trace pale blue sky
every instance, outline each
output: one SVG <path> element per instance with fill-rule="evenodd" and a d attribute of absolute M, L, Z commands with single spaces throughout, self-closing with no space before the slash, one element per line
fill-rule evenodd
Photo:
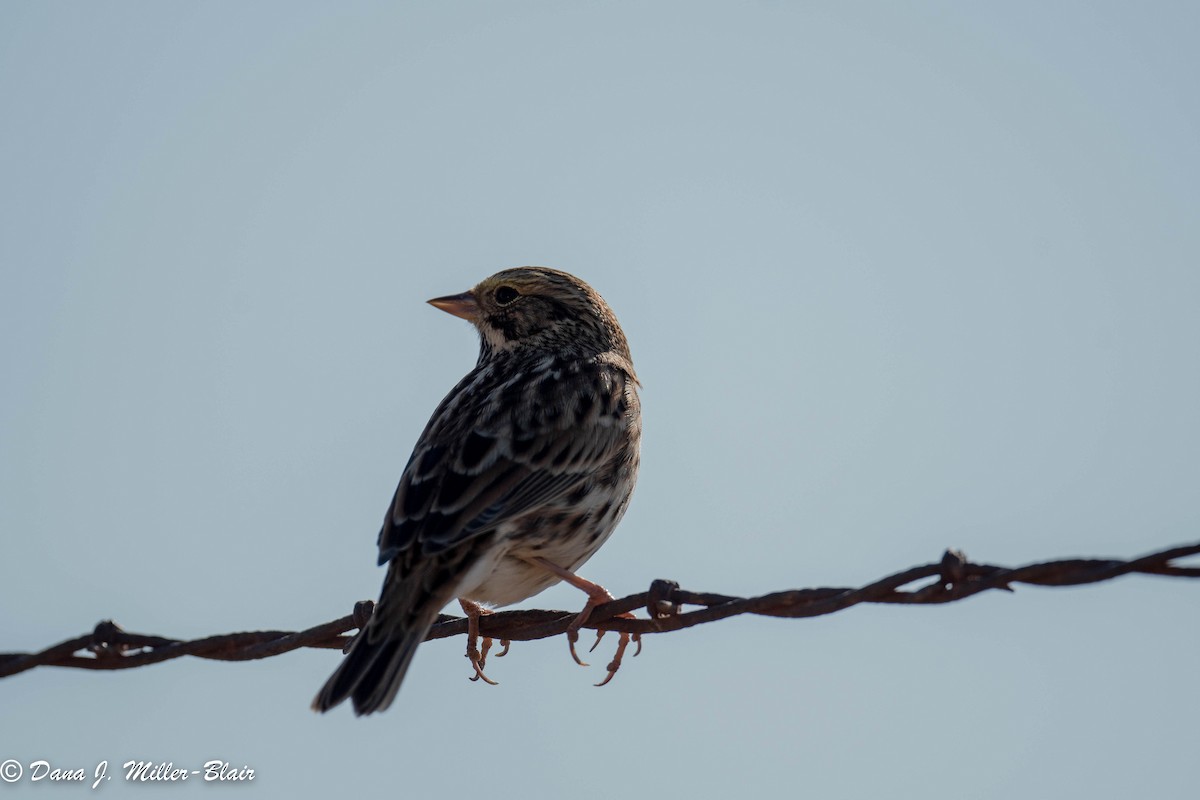
<path fill-rule="evenodd" d="M 645 393 L 644 471 L 627 520 L 582 573 L 624 595 L 665 576 L 695 590 L 735 593 L 862 583 L 960 547 L 976 559 L 1005 565 L 1062 556 L 1126 556 L 1199 538 L 1200 110 L 1195 3 L 374 3 L 340 2 L 0 4 L 0 531 L 0 651 L 42 648 L 111 617 L 130 630 L 180 637 L 317 624 L 378 593 L 374 535 L 397 478 L 430 411 L 476 358 L 474 332 L 423 303 L 511 265 L 546 264 L 578 273 L 606 296 L 629 334 Z M 98 760 L 232 761 L 258 770 L 257 793 L 505 797 L 758 796 L 785 788 L 805 796 L 926 798 L 953 787 L 975 798 L 1193 797 L 1197 747 L 1200 585 L 1136 576 L 1096 587 L 997 594 L 942 608 L 859 608 L 821 620 L 737 619 L 650 639 L 608 687 L 596 689 L 611 643 L 588 670 L 573 665 L 562 639 L 520 644 L 488 670 L 500 687 L 470 684 L 460 638 L 423 647 L 391 712 L 365 720 L 307 710 L 337 654 L 305 651 L 246 665 L 187 661 L 113 674 L 44 669 L 0 681 L 0 757 L 92 768 Z M 577 609 L 579 593 L 557 586 L 524 606 Z"/>

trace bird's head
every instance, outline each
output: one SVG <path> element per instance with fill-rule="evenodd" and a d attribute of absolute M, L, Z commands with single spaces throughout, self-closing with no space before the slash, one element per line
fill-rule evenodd
<path fill-rule="evenodd" d="M 601 296 L 583 281 L 565 272 L 543 267 L 520 267 L 501 271 L 482 281 L 468 292 L 427 301 L 437 308 L 473 322 L 481 337 L 481 360 L 507 353 L 540 353 L 582 357 L 614 352 L 629 360 L 628 344 L 613 313 Z"/>

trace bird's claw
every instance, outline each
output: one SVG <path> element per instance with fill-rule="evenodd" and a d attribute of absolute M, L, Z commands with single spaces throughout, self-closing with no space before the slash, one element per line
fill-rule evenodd
<path fill-rule="evenodd" d="M 588 595 L 588 599 L 583 609 L 569 625 L 566 631 L 570 653 L 575 662 L 582 666 L 589 666 L 578 656 L 575 646 L 579 638 L 579 629 L 587 622 L 592 610 L 603 604 L 614 600 L 613 595 L 600 585 L 582 578 L 542 557 L 533 557 L 526 560 L 545 569 Z M 608 683 L 619 669 L 625 651 L 631 639 L 637 643 L 636 657 L 641 651 L 641 635 L 621 632 L 617 649 L 612 662 L 608 666 L 608 673 L 605 679 L 595 686 L 602 686 Z M 598 629 L 596 640 L 589 651 L 594 651 L 606 632 Z M 635 619 L 634 614 L 627 612 L 615 616 L 619 618 Z"/>
<path fill-rule="evenodd" d="M 468 678 L 472 681 L 477 681 L 481 679 L 486 683 L 490 685 L 499 685 L 499 683 L 487 677 L 483 670 L 486 659 L 486 654 L 487 650 L 490 646 L 490 639 L 485 639 L 484 647 L 482 652 L 472 645 L 468 646 L 466 655 L 470 660 L 476 674 Z"/>
<path fill-rule="evenodd" d="M 594 685 L 598 687 L 608 684 L 620 668 L 624 654 L 631 641 L 637 645 L 633 657 L 640 655 L 642 648 L 642 639 L 639 633 L 620 632 L 617 649 L 612 660 L 607 667 L 608 675 L 599 683 Z M 579 638 L 578 628 L 574 624 L 568 629 L 567 634 L 570 652 L 574 660 L 581 666 L 590 666 L 581 660 L 576 651 L 575 646 Z M 607 631 L 598 628 L 596 639 L 588 652 L 594 652 Z M 632 613 L 618 614 L 618 618 L 636 619 Z"/>
<path fill-rule="evenodd" d="M 492 646 L 492 641 L 491 637 L 481 637 L 479 631 L 479 620 L 480 616 L 491 612 L 478 604 L 460 598 L 460 604 L 467 615 L 468 623 L 468 636 L 466 656 L 470 661 L 474 670 L 475 674 L 468 678 L 473 682 L 481 679 L 489 685 L 499 685 L 497 682 L 487 677 L 483 670 L 486 663 L 486 657 Z M 504 650 L 498 655 L 504 655 L 508 649 L 508 642 L 503 640 Z M 477 646 L 477 642 L 482 638 L 482 651 Z"/>
<path fill-rule="evenodd" d="M 493 640 L 489 637 L 484 637 L 482 640 L 482 646 L 480 652 L 478 664 L 479 668 L 482 670 L 485 666 L 488 654 L 493 644 Z"/>
<path fill-rule="evenodd" d="M 576 663 L 581 666 L 586 667 L 590 665 L 581 659 L 577 653 L 575 646 L 579 638 L 578 630 L 574 628 L 569 628 L 567 632 L 567 636 L 570 654 Z"/>
<path fill-rule="evenodd" d="M 609 683 L 621 666 L 623 655 L 631 639 L 637 642 L 637 649 L 634 654 L 635 658 L 641 649 L 641 639 L 640 634 L 632 634 L 621 632 L 619 636 L 618 646 L 613 659 L 607 666 L 608 673 L 604 679 L 599 683 L 595 684 L 596 687 L 601 687 Z"/>

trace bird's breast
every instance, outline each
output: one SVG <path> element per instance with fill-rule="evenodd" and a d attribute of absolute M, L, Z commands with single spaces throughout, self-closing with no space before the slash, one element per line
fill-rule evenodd
<path fill-rule="evenodd" d="M 560 578 L 528 560 L 537 556 L 573 572 L 585 563 L 604 543 L 618 524 L 629 502 L 631 487 L 607 487 L 597 484 L 584 501 L 571 505 L 554 505 L 503 524 L 497 532 L 496 543 L 489 558 L 464 581 L 458 596 L 494 606 L 506 606 L 531 597 L 559 582 Z"/>

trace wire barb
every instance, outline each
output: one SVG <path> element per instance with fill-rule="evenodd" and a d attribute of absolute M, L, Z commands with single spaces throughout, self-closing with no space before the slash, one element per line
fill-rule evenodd
<path fill-rule="evenodd" d="M 783 591 L 750 598 L 686 591 L 673 581 L 655 580 L 647 591 L 595 606 L 583 628 L 634 634 L 664 633 L 743 614 L 793 618 L 823 616 L 863 603 L 926 605 L 955 602 L 988 590 L 1013 591 L 1012 584 L 1059 587 L 1098 583 L 1131 573 L 1200 579 L 1200 567 L 1172 563 L 1200 553 L 1199 542 L 1154 552 L 1131 560 L 1105 559 L 1063 559 L 1010 568 L 971 563 L 962 552 L 948 549 L 939 562 L 913 567 L 858 588 L 813 588 Z M 110 620 L 100 621 L 91 633 L 70 639 L 36 653 L 0 653 L 0 679 L 43 666 L 106 670 L 140 667 L 188 655 L 208 659 L 228 661 L 254 660 L 279 655 L 302 647 L 345 650 L 354 638 L 347 633 L 364 628 L 375 604 L 361 600 L 350 615 L 301 631 L 263 631 L 223 634 L 187 641 L 127 632 Z M 566 633 L 577 614 L 564 611 L 523 610 L 492 613 L 479 618 L 479 635 L 504 640 L 533 640 Z M 441 614 L 426 640 L 468 634 L 468 619 Z M 639 608 L 648 611 L 649 619 L 620 617 Z M 928 583 L 906 589 L 921 580 Z M 698 606 L 687 612 L 683 606 Z"/>

